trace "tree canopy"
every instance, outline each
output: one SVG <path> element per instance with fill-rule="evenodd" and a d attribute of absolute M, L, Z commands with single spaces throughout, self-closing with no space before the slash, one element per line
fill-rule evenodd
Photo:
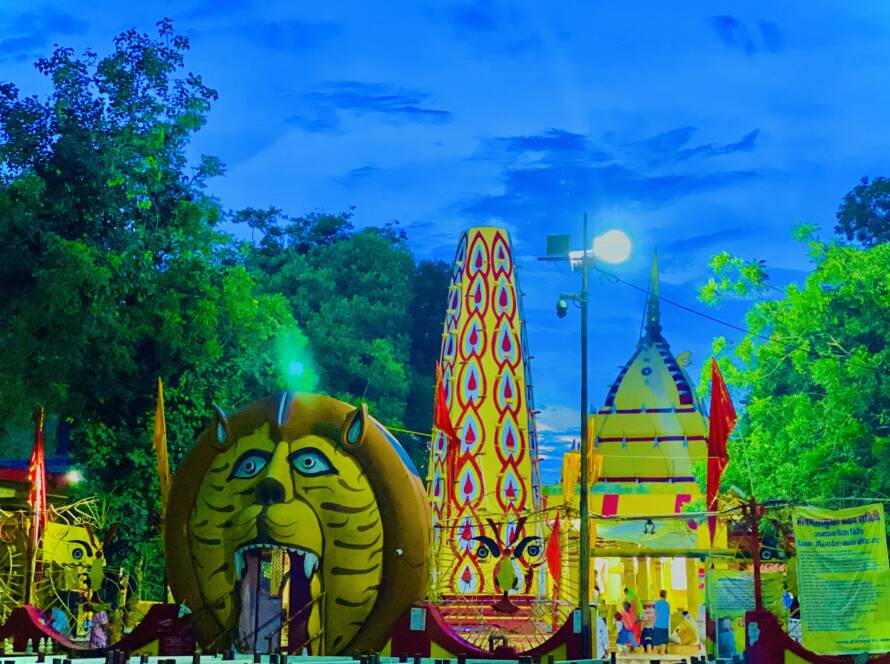
<path fill-rule="evenodd" d="M 732 348 L 722 336 L 713 342 L 724 376 L 741 407 L 739 424 L 728 445 L 731 461 L 722 483 L 753 491 L 758 499 L 823 500 L 856 497 L 890 499 L 890 385 L 886 379 L 890 358 L 890 244 L 885 242 L 866 247 L 818 241 L 809 226 L 799 230 L 799 239 L 808 243 L 813 269 L 804 282 L 781 289 L 770 286 L 762 263 L 722 254 L 711 261 L 714 276 L 699 294 L 705 302 L 716 304 L 728 297 L 742 295 L 756 298 L 746 317 L 748 333 Z"/>
<path fill-rule="evenodd" d="M 12 82 L 0 83 L 0 315 L 4 362 L 0 363 L 0 433 L 20 434 L 39 403 L 56 419 L 71 425 L 71 453 L 85 477 L 76 492 L 107 496 L 114 519 L 124 523 L 111 561 L 132 566 L 142 557 L 157 592 L 162 572 L 158 534 L 159 497 L 151 439 L 156 378 L 164 378 L 169 450 L 174 466 L 208 421 L 213 403 L 232 409 L 249 400 L 288 386 L 295 371 L 318 378 L 316 388 L 352 402 L 367 400 L 380 421 L 430 431 L 434 355 L 425 356 L 429 340 L 441 332 L 441 312 L 431 319 L 413 315 L 415 298 L 434 294 L 444 308 L 448 273 L 442 264 L 417 262 L 396 226 L 355 230 L 348 214 L 295 217 L 260 207 L 229 214 L 205 189 L 209 179 L 224 175 L 224 167 L 214 156 L 188 160 L 189 141 L 203 125 L 217 93 L 183 66 L 189 42 L 164 19 L 155 38 L 130 29 L 116 38 L 111 53 L 103 57 L 60 47 L 36 66 L 53 84 L 48 97 L 24 96 Z M 404 438 L 415 460 L 426 462 L 424 438 Z M 249 243 L 223 231 L 230 222 L 257 241 Z M 300 361 L 283 356 L 300 351 Z"/>
<path fill-rule="evenodd" d="M 871 246 L 890 241 L 890 180 L 884 177 L 879 177 L 870 182 L 868 177 L 863 177 L 859 184 L 846 194 L 836 214 L 837 222 L 835 231 L 850 240 L 854 240 L 866 246 Z"/>

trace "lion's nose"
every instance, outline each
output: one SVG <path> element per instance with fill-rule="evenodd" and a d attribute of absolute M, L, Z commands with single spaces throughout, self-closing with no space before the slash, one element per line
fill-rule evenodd
<path fill-rule="evenodd" d="M 285 497 L 285 490 L 283 485 L 276 479 L 270 477 L 266 477 L 260 481 L 256 487 L 256 495 L 257 499 L 261 505 L 270 505 L 283 502 Z"/>

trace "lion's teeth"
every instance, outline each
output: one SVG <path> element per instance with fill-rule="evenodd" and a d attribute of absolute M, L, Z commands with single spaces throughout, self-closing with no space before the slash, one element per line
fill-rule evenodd
<path fill-rule="evenodd" d="M 310 552 L 306 552 L 304 558 L 304 574 L 306 578 L 310 578 L 317 568 L 318 564 L 318 559 L 316 555 Z"/>

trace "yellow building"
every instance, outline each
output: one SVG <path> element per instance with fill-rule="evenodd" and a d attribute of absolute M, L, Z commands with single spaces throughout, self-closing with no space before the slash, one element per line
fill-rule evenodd
<path fill-rule="evenodd" d="M 707 421 L 688 375 L 663 336 L 659 315 L 657 258 L 653 261 L 651 282 L 643 331 L 636 348 L 610 387 L 603 406 L 589 416 L 592 459 L 590 505 L 592 519 L 592 582 L 597 586 L 590 595 L 599 599 L 601 607 L 619 607 L 626 587 L 634 590 L 645 606 L 657 599 L 661 589 L 666 590 L 673 610 L 686 609 L 695 619 L 704 600 L 705 556 L 711 552 L 706 519 L 694 513 L 704 511 L 703 495 L 695 479 L 694 464 L 707 462 Z M 579 453 L 573 450 L 563 460 L 563 485 L 548 497 L 548 508 L 563 502 L 577 510 Z M 562 575 L 560 595 L 569 601 L 577 594 L 577 561 Z M 714 545 L 725 549 L 726 530 L 720 525 Z M 572 532 L 567 532 L 565 541 L 571 550 Z"/>

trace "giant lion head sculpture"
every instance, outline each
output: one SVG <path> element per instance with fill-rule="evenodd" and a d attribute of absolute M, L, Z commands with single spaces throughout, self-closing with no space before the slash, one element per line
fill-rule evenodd
<path fill-rule="evenodd" d="M 283 649 L 314 654 L 362 653 L 382 648 L 399 616 L 424 593 L 427 581 L 430 515 L 422 481 L 399 443 L 367 411 L 324 396 L 286 393 L 256 401 L 228 417 L 218 410 L 211 426 L 199 436 L 196 446 L 184 457 L 175 478 L 167 506 L 166 547 L 168 578 L 175 597 L 191 609 L 198 638 L 205 648 L 219 649 L 233 645 L 260 651 Z"/>

